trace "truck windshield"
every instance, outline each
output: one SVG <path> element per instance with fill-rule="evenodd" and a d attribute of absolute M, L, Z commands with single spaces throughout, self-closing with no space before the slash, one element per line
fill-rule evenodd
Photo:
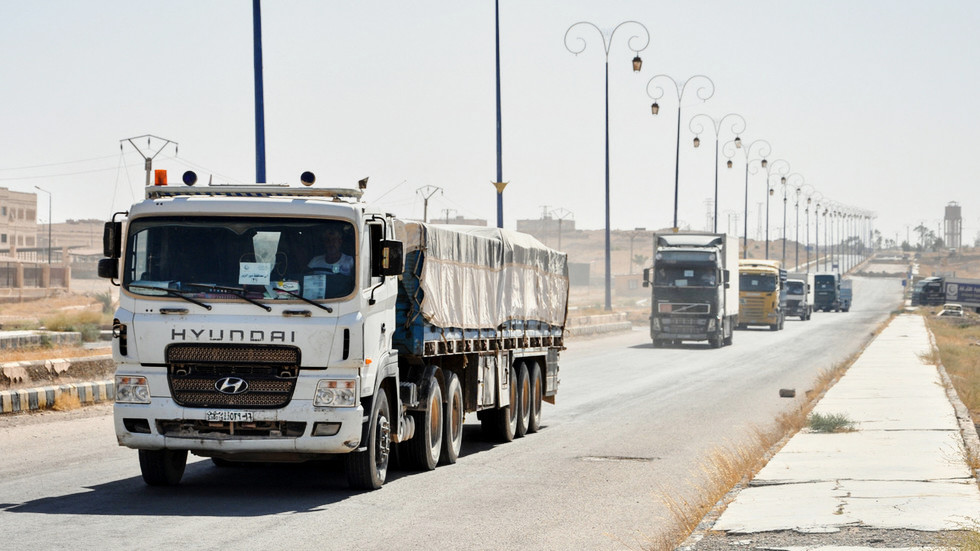
<path fill-rule="evenodd" d="M 787 282 L 787 293 L 790 295 L 795 295 L 800 296 L 804 294 L 804 287 L 803 283 L 795 281 Z"/>
<path fill-rule="evenodd" d="M 714 265 L 699 265 L 676 266 L 672 265 L 662 265 L 657 267 L 654 278 L 654 285 L 665 287 L 712 287 L 717 285 L 717 270 Z"/>
<path fill-rule="evenodd" d="M 740 291 L 761 292 L 771 292 L 776 290 L 776 275 L 750 274 L 740 274 L 739 285 L 740 283 Z"/>
<path fill-rule="evenodd" d="M 830 277 L 820 278 L 822 277 L 817 277 L 815 281 L 815 288 L 818 290 L 834 290 L 834 278 Z"/>
<path fill-rule="evenodd" d="M 154 217 L 134 220 L 129 227 L 122 278 L 122 285 L 132 293 L 155 296 L 171 295 L 177 290 L 182 296 L 201 299 L 293 300 L 301 297 L 311 300 L 334 299 L 349 296 L 355 289 L 355 232 L 352 223 L 338 220 L 293 220 L 235 217 Z"/>

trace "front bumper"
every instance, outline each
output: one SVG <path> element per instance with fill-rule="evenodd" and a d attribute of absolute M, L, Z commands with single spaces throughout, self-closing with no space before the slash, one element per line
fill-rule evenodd
<path fill-rule="evenodd" d="M 222 411 L 213 409 L 181 407 L 169 398 L 153 397 L 151 404 L 114 404 L 114 421 L 118 444 L 137 449 L 164 449 L 187 450 L 208 455 L 243 453 L 327 454 L 334 453 L 347 453 L 357 449 L 360 443 L 364 411 L 361 406 L 345 408 L 313 407 L 312 400 L 292 400 L 285 407 L 271 410 L 243 410 L 252 413 L 252 422 L 230 421 L 208 422 L 208 411 Z M 333 436 L 311 436 L 316 423 L 339 423 L 339 428 Z"/>

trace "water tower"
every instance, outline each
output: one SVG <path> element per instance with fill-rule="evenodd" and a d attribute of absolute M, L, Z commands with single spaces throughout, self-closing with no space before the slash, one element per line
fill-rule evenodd
<path fill-rule="evenodd" d="M 955 201 L 947 204 L 945 208 L 944 229 L 944 241 L 947 247 L 957 249 L 962 246 L 962 225 L 961 208 Z"/>

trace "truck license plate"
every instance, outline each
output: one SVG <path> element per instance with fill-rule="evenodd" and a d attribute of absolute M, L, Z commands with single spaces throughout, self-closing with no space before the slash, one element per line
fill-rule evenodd
<path fill-rule="evenodd" d="M 207 421 L 212 422 L 254 422 L 253 413 L 249 411 L 228 411 L 220 410 L 218 411 L 208 411 L 206 414 Z"/>

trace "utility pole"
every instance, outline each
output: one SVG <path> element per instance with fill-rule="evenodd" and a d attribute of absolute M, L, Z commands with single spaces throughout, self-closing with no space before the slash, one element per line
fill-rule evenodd
<path fill-rule="evenodd" d="M 140 136 L 120 140 L 120 150 L 123 151 L 123 142 L 129 142 L 144 159 L 146 175 L 146 181 L 145 185 L 148 187 L 151 185 L 152 161 L 168 145 L 172 143 L 175 147 L 175 157 L 178 153 L 178 143 L 168 139 L 147 134 Z M 147 138 L 147 146 L 146 144 L 147 153 L 144 153 L 133 140 L 141 139 Z M 151 156 L 148 152 L 152 151 L 151 145 L 152 138 L 164 142 Z"/>
<path fill-rule="evenodd" d="M 423 198 L 424 202 L 424 207 L 423 222 L 427 224 L 427 208 L 429 199 L 437 192 L 442 193 L 443 189 L 437 186 L 427 185 L 420 188 L 416 189 L 416 192 L 420 194 Z"/>
<path fill-rule="evenodd" d="M 445 223 L 449 225 L 450 219 L 450 213 L 454 213 L 458 212 L 454 209 L 442 209 L 445 215 Z"/>

